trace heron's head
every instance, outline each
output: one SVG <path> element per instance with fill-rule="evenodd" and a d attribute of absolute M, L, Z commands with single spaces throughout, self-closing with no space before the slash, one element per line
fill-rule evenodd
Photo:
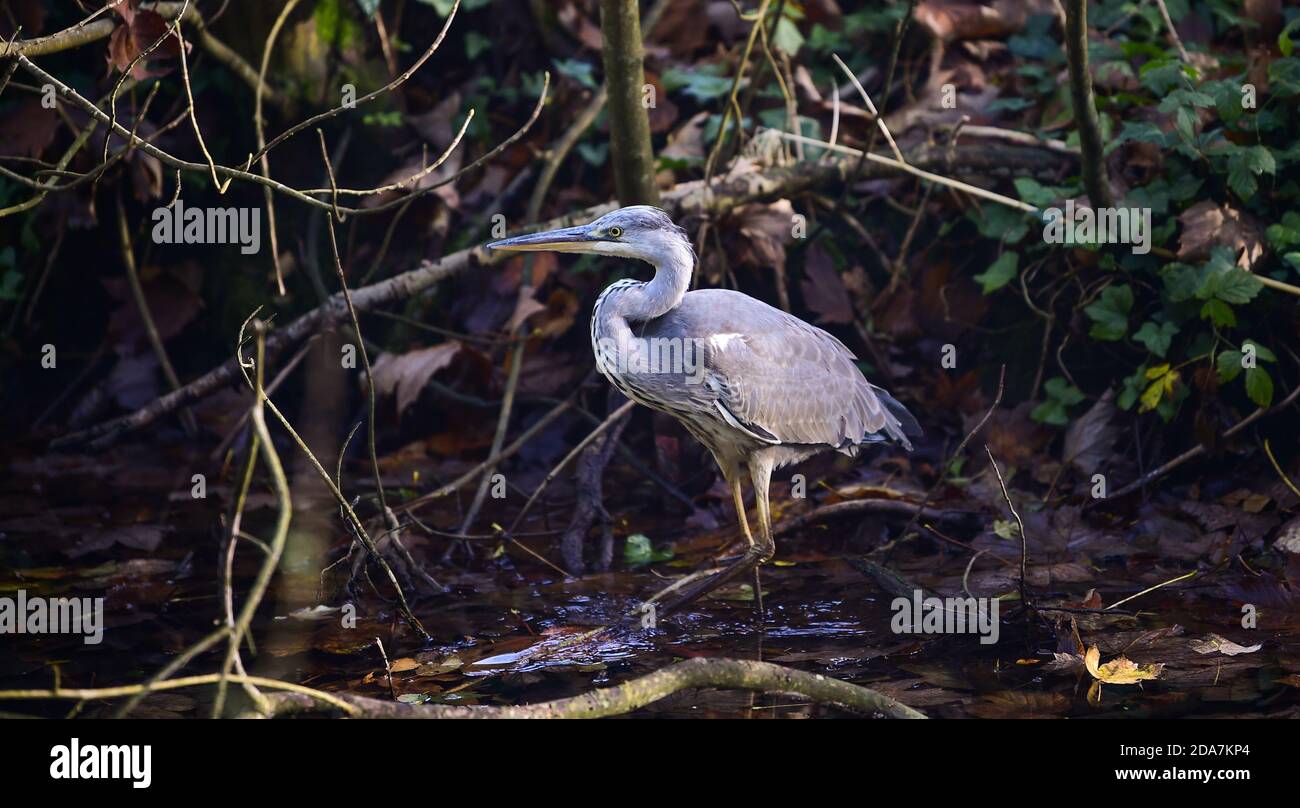
<path fill-rule="evenodd" d="M 637 205 L 615 210 L 587 224 L 519 236 L 489 243 L 487 248 L 508 251 L 549 251 L 571 253 L 589 253 L 639 259 L 659 266 L 670 258 L 679 257 L 683 248 L 690 257 L 690 243 L 685 234 L 662 210 L 651 206 Z"/>

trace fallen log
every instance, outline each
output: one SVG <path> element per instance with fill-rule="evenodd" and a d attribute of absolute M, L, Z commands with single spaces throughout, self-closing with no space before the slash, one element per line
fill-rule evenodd
<path fill-rule="evenodd" d="M 896 719 L 926 719 L 924 714 L 874 690 L 840 680 L 769 663 L 747 660 L 706 658 L 693 658 L 609 688 L 600 688 L 578 696 L 523 706 L 458 706 L 412 704 L 344 694 L 332 694 L 358 710 L 353 716 L 369 718 L 433 719 L 481 719 L 598 718 L 625 714 L 683 690 L 704 687 L 725 688 L 799 695 L 819 703 L 830 703 L 862 715 L 879 714 Z M 245 713 L 246 717 L 275 717 L 332 709 L 330 705 L 304 693 L 282 692 L 267 695 L 269 714 Z"/>

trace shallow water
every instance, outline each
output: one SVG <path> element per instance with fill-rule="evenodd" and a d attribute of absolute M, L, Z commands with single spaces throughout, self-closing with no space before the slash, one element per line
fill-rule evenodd
<path fill-rule="evenodd" d="M 717 531 L 687 531 L 671 517 L 639 524 L 672 559 L 632 569 L 617 552 L 614 571 L 569 579 L 513 546 L 484 543 L 470 564 L 439 564 L 446 540 L 407 533 L 412 550 L 449 593 L 412 592 L 413 608 L 435 640 L 419 644 L 397 617 L 394 605 L 365 588 L 349 628 L 337 603 L 321 609 L 319 570 L 346 547 L 346 535 L 327 504 L 294 518 L 295 541 L 255 621 L 256 654 L 243 653 L 251 673 L 389 699 L 377 637 L 394 669 L 394 688 L 402 700 L 457 704 L 519 704 L 564 697 L 627 680 L 681 659 L 700 656 L 766 660 L 876 688 L 931 715 L 950 717 L 1074 716 L 1295 715 L 1300 707 L 1300 618 L 1287 590 L 1265 571 L 1229 560 L 1219 566 L 1156 559 L 1132 524 L 1031 547 L 1031 591 L 1038 604 L 1080 604 L 1091 589 L 1107 604 L 1195 568 L 1204 574 L 1182 585 L 1157 590 L 1132 603 L 1136 616 L 1076 614 L 1082 643 L 1099 646 L 1103 662 L 1121 653 L 1139 664 L 1164 663 L 1160 678 L 1137 685 L 1104 685 L 1090 698 L 1090 674 L 1050 667 L 1073 633 L 1066 614 L 1059 628 L 1007 615 L 1016 601 L 1005 600 L 997 644 L 982 645 L 976 635 L 899 635 L 891 629 L 894 595 L 845 560 L 869 550 L 854 519 L 779 540 L 776 562 L 761 572 L 767 614 L 758 619 L 750 584 L 732 585 L 648 630 L 623 630 L 574 644 L 574 637 L 617 620 L 674 577 L 711 563 L 737 537 L 724 513 Z M 0 659 L 0 688 L 91 687 L 140 682 L 209 630 L 220 613 L 217 570 L 218 526 L 230 489 L 218 478 L 201 501 L 190 497 L 187 468 L 199 459 L 137 447 L 114 449 L 101 456 L 14 457 L 0 485 L 0 595 L 105 597 L 106 628 L 102 645 L 86 645 L 77 636 L 7 636 Z M 902 544 L 885 557 L 890 570 L 928 591 L 960 594 L 964 578 L 974 594 L 1013 595 L 1018 544 L 980 534 L 961 538 L 986 551 L 966 576 L 971 552 L 926 537 Z M 703 690 L 676 694 L 638 711 L 638 715 L 764 717 L 835 716 L 842 711 L 786 695 Z M 211 695 L 205 688 L 154 695 L 137 712 L 156 717 L 206 716 Z M 1197 653 L 1191 644 L 1213 633 L 1263 648 L 1249 654 Z M 248 531 L 264 536 L 273 515 L 271 498 L 256 488 L 245 520 Z M 236 565 L 237 605 L 261 561 L 257 550 L 243 544 Z M 29 714 L 63 715 L 69 703 L 11 702 L 0 709 Z M 1242 605 L 1249 602 L 1259 611 L 1259 629 L 1242 630 Z M 214 671 L 219 659 L 211 652 L 189 665 L 188 674 Z M 548 538 L 522 540 L 542 556 L 558 557 Z M 91 702 L 78 713 L 92 717 L 112 710 L 109 702 Z M 527 530 L 546 530 L 554 513 Z"/>

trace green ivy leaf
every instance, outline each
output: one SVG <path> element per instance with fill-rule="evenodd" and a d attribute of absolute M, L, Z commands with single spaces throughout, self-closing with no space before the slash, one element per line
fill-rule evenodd
<path fill-rule="evenodd" d="M 1133 291 L 1128 284 L 1110 286 L 1104 289 L 1098 299 L 1085 308 L 1085 312 L 1094 322 L 1089 334 L 1094 338 L 1106 341 L 1115 341 L 1123 338 L 1127 332 L 1129 314 L 1132 309 L 1134 301 Z"/>
<path fill-rule="evenodd" d="M 661 76 L 665 89 L 670 92 L 680 89 L 687 95 L 701 102 L 707 102 L 727 94 L 730 90 L 732 80 L 721 74 L 722 66 L 710 64 L 691 70 L 675 67 L 669 68 Z"/>
<path fill-rule="evenodd" d="M 1273 381 L 1268 373 L 1263 368 L 1247 368 L 1245 382 L 1247 394 L 1252 401 L 1260 407 L 1269 407 L 1272 401 L 1274 392 Z"/>
<path fill-rule="evenodd" d="M 1239 351 L 1232 350 L 1220 353 L 1216 359 L 1216 365 L 1221 383 L 1226 383 L 1231 381 L 1239 375 L 1243 369 L 1242 362 L 1243 354 Z"/>
<path fill-rule="evenodd" d="M 1054 205 L 1059 201 L 1065 199 L 1071 195 L 1070 188 L 1044 185 L 1031 178 L 1025 177 L 1019 177 L 1014 180 L 1014 184 L 1021 199 L 1037 208 L 1046 208 Z"/>
<path fill-rule="evenodd" d="M 1069 422 L 1068 414 L 1059 401 L 1049 400 L 1040 404 L 1031 411 L 1031 419 L 1037 422 L 1058 426 L 1063 426 Z"/>
<path fill-rule="evenodd" d="M 1235 264 L 1232 250 L 1221 245 L 1214 248 L 1210 259 L 1202 269 L 1195 296 L 1202 300 L 1216 300 L 1235 305 L 1241 305 L 1249 302 L 1262 290 L 1263 285 L 1258 279 Z"/>
<path fill-rule="evenodd" d="M 1272 175 L 1276 170 L 1276 161 L 1269 149 L 1263 146 L 1251 146 L 1247 147 L 1234 147 L 1229 151 L 1227 183 L 1242 200 L 1249 200 L 1257 190 L 1258 185 L 1256 177 L 1266 173 Z"/>
<path fill-rule="evenodd" d="M 988 295 L 1004 286 L 1017 276 L 1019 255 L 1013 252 L 1003 252 L 985 272 L 974 276 L 974 280 L 980 282 L 984 295 Z"/>
<path fill-rule="evenodd" d="M 980 234 L 986 238 L 1000 240 L 1007 244 L 1015 244 L 1024 238 L 1029 232 L 1029 222 L 1025 214 L 1001 205 L 992 205 L 972 209 L 967 215 L 977 224 Z"/>
<path fill-rule="evenodd" d="M 1158 324 L 1153 321 L 1146 321 L 1134 335 L 1134 339 L 1145 346 L 1153 353 L 1160 357 L 1165 357 L 1173 338 L 1179 331 L 1178 326 L 1170 322 L 1166 322 Z"/>
<path fill-rule="evenodd" d="M 1057 426 L 1063 426 L 1069 422 L 1069 408 L 1083 401 L 1085 397 L 1081 390 L 1070 384 L 1064 377 L 1053 377 L 1044 384 L 1046 399 L 1031 412 L 1031 420 Z"/>
<path fill-rule="evenodd" d="M 1216 298 L 1205 302 L 1200 311 L 1201 319 L 1208 319 L 1217 327 L 1236 327 L 1237 321 L 1233 309 L 1226 303 Z"/>
<path fill-rule="evenodd" d="M 1253 347 L 1256 358 L 1263 361 L 1273 362 L 1277 362 L 1277 357 L 1271 350 L 1260 344 L 1252 339 L 1248 339 L 1243 342 L 1243 352 L 1248 345 Z"/>
<path fill-rule="evenodd" d="M 1146 367 L 1144 363 L 1131 375 L 1124 380 L 1116 400 L 1117 406 L 1122 410 L 1129 411 L 1138 400 L 1146 385 Z"/>
<path fill-rule="evenodd" d="M 1051 397 L 1060 401 L 1068 407 L 1082 402 L 1085 397 L 1080 389 L 1069 383 L 1064 377 L 1054 377 L 1045 383 L 1044 390 Z"/>
<path fill-rule="evenodd" d="M 591 63 L 576 59 L 554 59 L 553 63 L 558 73 L 576 81 L 586 88 L 594 90 L 597 86 L 594 76 L 594 67 Z"/>

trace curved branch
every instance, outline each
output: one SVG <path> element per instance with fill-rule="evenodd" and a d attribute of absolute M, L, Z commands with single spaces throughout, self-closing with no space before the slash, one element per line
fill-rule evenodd
<path fill-rule="evenodd" d="M 574 697 L 529 705 L 500 707 L 480 706 L 414 705 L 349 695 L 339 696 L 366 718 L 496 719 L 577 718 L 598 718 L 626 714 L 683 690 L 708 687 L 794 694 L 822 703 L 831 703 L 860 714 L 881 714 L 890 718 L 924 719 L 924 714 L 882 693 L 851 683 L 770 663 L 749 660 L 701 658 L 679 662 L 649 674 L 612 687 L 602 688 Z M 277 693 L 268 696 L 272 716 L 298 713 L 319 709 L 321 701 L 307 694 Z"/>

